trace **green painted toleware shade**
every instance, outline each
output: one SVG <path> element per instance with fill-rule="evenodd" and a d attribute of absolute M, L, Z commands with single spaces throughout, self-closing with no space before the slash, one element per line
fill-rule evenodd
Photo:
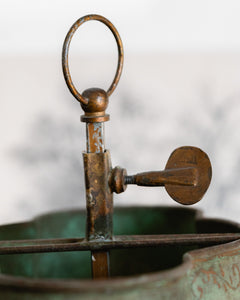
<path fill-rule="evenodd" d="M 165 246 L 151 248 L 110 250 L 111 279 L 91 281 L 90 251 L 75 252 L 28 254 L 0 255 L 0 299 L 185 299 L 240 299 L 240 240 L 226 244 L 199 249 L 194 246 Z M 240 233 L 240 227 L 237 223 L 214 219 L 204 219 L 199 211 L 193 209 L 168 207 L 127 207 L 123 208 L 116 208 L 114 214 L 114 235 L 165 234 L 230 232 L 235 233 Z M 57 212 L 43 215 L 30 222 L 0 226 L 0 240 L 63 238 L 76 238 L 84 236 L 86 219 L 84 210 Z"/>

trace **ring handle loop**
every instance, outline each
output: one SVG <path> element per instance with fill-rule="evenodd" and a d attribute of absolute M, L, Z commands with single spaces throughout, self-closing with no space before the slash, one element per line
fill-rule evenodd
<path fill-rule="evenodd" d="M 83 97 L 77 90 L 74 85 L 72 81 L 69 69 L 68 59 L 68 55 L 70 43 L 73 36 L 76 30 L 84 23 L 88 21 L 93 20 L 99 21 L 103 23 L 110 29 L 114 36 L 117 44 L 118 52 L 118 61 L 116 73 L 112 83 L 107 91 L 107 95 L 108 97 L 112 94 L 116 87 L 119 81 L 122 72 L 123 64 L 123 45 L 119 34 L 117 30 L 111 22 L 107 19 L 99 15 L 92 14 L 82 17 L 75 22 L 70 29 L 67 34 L 63 45 L 62 56 L 62 65 L 64 77 L 67 85 L 70 91 L 75 98 L 80 102 L 87 106 L 88 100 Z"/>

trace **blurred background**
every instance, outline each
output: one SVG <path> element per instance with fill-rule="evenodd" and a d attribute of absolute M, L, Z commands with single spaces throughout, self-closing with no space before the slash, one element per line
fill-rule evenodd
<path fill-rule="evenodd" d="M 206 0 L 196 1 L 186 0 L 118 1 L 76 0 L 60 1 L 0 0 L 0 161 L 1 197 L 0 224 L 21 221 L 49 211 L 70 208 L 85 207 L 82 153 L 85 148 L 85 124 L 79 121 L 82 111 L 77 101 L 72 97 L 65 84 L 61 68 L 61 54 L 63 41 L 70 27 L 78 18 L 91 13 L 101 14 L 110 20 L 119 31 L 124 45 L 125 59 L 123 72 L 119 85 L 111 97 L 108 111 L 112 121 L 105 123 L 106 146 L 111 152 L 113 166 L 119 165 L 126 168 L 129 174 L 142 171 L 163 169 L 172 151 L 179 146 L 191 145 L 199 147 L 209 154 L 213 167 L 213 177 L 211 185 L 204 198 L 195 207 L 203 210 L 206 216 L 222 217 L 239 222 L 240 206 L 240 143 L 239 128 L 240 106 L 240 39 L 239 35 L 240 21 L 240 2 L 236 0 Z M 113 78 L 117 62 L 117 50 L 114 38 L 108 29 L 100 22 L 92 21 L 81 26 L 73 38 L 70 49 L 70 68 L 73 80 L 79 91 L 92 87 L 108 88 Z M 115 205 L 180 205 L 171 200 L 163 188 L 144 188 L 129 186 L 126 192 L 115 197 Z"/>

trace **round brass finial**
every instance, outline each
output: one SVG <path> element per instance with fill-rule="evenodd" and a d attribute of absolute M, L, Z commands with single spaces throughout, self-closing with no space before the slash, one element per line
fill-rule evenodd
<path fill-rule="evenodd" d="M 87 104 L 80 103 L 82 108 L 85 112 L 86 113 L 104 113 L 108 105 L 108 98 L 107 94 L 104 90 L 97 88 L 92 88 L 85 90 L 82 94 L 82 96 L 86 99 L 87 103 Z"/>
<path fill-rule="evenodd" d="M 82 95 L 85 100 L 86 100 L 87 104 L 80 102 L 81 106 L 85 113 L 85 115 L 81 116 L 81 121 L 84 122 L 90 123 L 97 122 L 104 122 L 109 120 L 109 115 L 105 114 L 105 111 L 108 105 L 108 97 L 107 93 L 103 90 L 99 88 L 91 88 L 86 90 L 85 90 Z"/>

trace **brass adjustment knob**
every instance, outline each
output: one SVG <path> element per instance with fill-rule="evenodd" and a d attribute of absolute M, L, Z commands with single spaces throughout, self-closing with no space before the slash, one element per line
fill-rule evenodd
<path fill-rule="evenodd" d="M 141 186 L 165 186 L 166 189 L 171 198 L 177 202 L 186 205 L 190 205 L 199 202 L 209 187 L 212 175 L 212 170 L 210 161 L 206 153 L 200 149 L 195 147 L 181 147 L 173 151 L 166 165 L 165 170 L 161 171 L 154 171 L 139 173 L 128 177 L 126 170 L 119 167 L 113 168 L 110 185 L 113 192 L 119 193 L 124 192 L 128 184 L 135 184 Z"/>
<path fill-rule="evenodd" d="M 80 103 L 85 115 L 81 116 L 81 121 L 86 123 L 86 150 L 83 154 L 85 179 L 87 214 L 86 238 L 84 241 L 94 246 L 90 249 L 92 252 L 92 270 L 93 278 L 105 278 L 109 276 L 109 245 L 106 249 L 102 248 L 103 243 L 114 243 L 117 241 L 113 237 L 113 192 L 120 193 L 124 191 L 128 184 L 135 184 L 143 186 L 165 186 L 168 193 L 175 201 L 185 205 L 193 204 L 199 201 L 207 190 L 211 180 L 211 165 L 207 155 L 202 150 L 192 147 L 182 147 L 175 150 L 170 157 L 167 163 L 165 170 L 140 173 L 129 177 L 125 169 L 118 167 L 112 169 L 110 154 L 105 148 L 104 135 L 104 122 L 109 121 L 109 115 L 105 113 L 108 105 L 109 98 L 115 89 L 119 81 L 121 75 L 123 64 L 123 47 L 121 39 L 116 29 L 110 21 L 103 17 L 98 15 L 87 15 L 77 20 L 69 30 L 64 42 L 62 54 L 62 65 L 64 77 L 67 85 L 71 93 Z M 90 88 L 81 93 L 77 91 L 74 85 L 70 74 L 68 60 L 68 55 L 70 43 L 74 34 L 79 27 L 86 22 L 92 20 L 99 21 L 106 25 L 112 32 L 116 41 L 118 50 L 118 60 L 117 69 L 113 80 L 107 91 L 100 88 Z M 129 237 L 125 237 L 123 242 L 128 243 Z"/>

